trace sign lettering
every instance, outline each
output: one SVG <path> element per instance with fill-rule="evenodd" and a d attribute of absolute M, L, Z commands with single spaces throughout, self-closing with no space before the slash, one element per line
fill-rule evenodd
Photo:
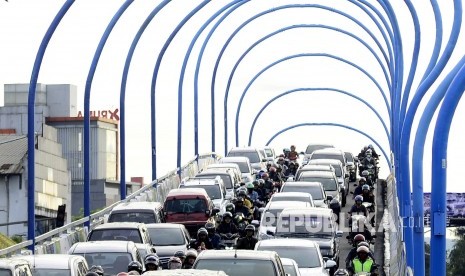
<path fill-rule="evenodd" d="M 97 117 L 98 118 L 104 118 L 119 121 L 119 119 L 120 119 L 118 114 L 119 110 L 117 107 L 115 110 L 106 110 L 90 111 L 90 117 L 93 118 Z M 84 117 L 83 112 L 81 111 L 79 111 L 77 117 Z"/>

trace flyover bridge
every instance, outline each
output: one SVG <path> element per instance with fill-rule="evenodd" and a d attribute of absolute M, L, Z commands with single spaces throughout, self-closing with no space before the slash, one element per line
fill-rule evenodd
<path fill-rule="evenodd" d="M 413 270 L 416 275 L 424 275 L 423 182 L 423 159 L 428 129 L 434 130 L 432 163 L 431 258 L 431 275 L 446 275 L 446 252 L 445 248 L 447 148 L 451 122 L 465 86 L 465 59 L 463 47 L 458 47 L 463 13 L 461 0 L 445 1 L 392 1 L 388 0 L 306 1 L 267 2 L 258 0 L 191 1 L 192 7 L 186 14 L 170 14 L 178 23 L 161 42 L 161 47 L 154 62 L 152 82 L 149 87 L 151 99 L 151 119 L 150 128 L 152 160 L 152 184 L 133 195 L 125 196 L 126 165 L 126 140 L 125 103 L 128 74 L 138 44 L 150 24 L 157 28 L 166 28 L 155 19 L 175 6 L 180 7 L 187 3 L 181 0 L 163 0 L 154 5 L 135 34 L 128 34 L 132 42 L 126 53 L 127 57 L 120 82 L 120 132 L 121 200 L 162 199 L 167 190 L 177 185 L 180 176 L 191 175 L 206 164 L 215 160 L 216 154 L 200 155 L 199 146 L 201 124 L 211 128 L 211 149 L 203 150 L 214 152 L 225 151 L 233 145 L 251 144 L 255 126 L 260 116 L 269 105 L 289 95 L 299 101 L 303 94 L 321 92 L 342 95 L 358 101 L 370 111 L 374 119 L 368 119 L 366 125 L 380 125 L 381 132 L 370 133 L 371 127 L 366 129 L 331 121 L 306 121 L 291 125 L 282 125 L 280 132 L 268 134 L 272 146 L 274 138 L 291 129 L 309 126 L 345 128 L 369 139 L 381 149 L 390 169 L 386 187 L 385 232 L 386 245 L 385 264 L 389 275 L 406 275 Z M 336 85 L 344 80 L 325 86 L 294 87 L 273 98 L 263 106 L 254 119 L 247 138 L 242 132 L 245 127 L 240 119 L 247 102 L 247 93 L 254 88 L 256 81 L 266 77 L 266 73 L 279 65 L 318 58 L 318 68 L 323 72 L 326 64 L 338 63 L 359 74 L 357 80 L 365 79 L 377 100 L 369 101 L 361 93 Z M 37 252 L 50 251 L 81 239 L 84 232 L 80 227 L 99 222 L 111 207 L 92 215 L 89 208 L 90 160 L 89 112 L 92 84 L 102 52 L 111 45 L 106 45 L 113 29 L 124 23 L 126 11 L 137 8 L 137 1 L 124 0 L 108 24 L 89 63 L 84 99 L 84 219 L 38 237 L 34 236 L 34 195 L 30 192 L 28 203 L 28 241 L 15 247 L 0 252 L 4 254 L 25 246 L 35 247 Z M 368 66 L 359 64 L 359 60 L 347 58 L 328 51 L 324 47 L 316 53 L 310 49 L 284 56 L 277 52 L 267 64 L 248 77 L 235 110 L 231 110 L 230 96 L 238 90 L 231 85 L 239 71 L 243 70 L 247 57 L 255 55 L 268 39 L 282 39 L 281 35 L 295 29 L 323 30 L 337 39 L 343 36 L 354 43 L 346 52 L 362 51 L 371 61 Z M 188 35 L 189 45 L 182 51 L 183 61 L 172 74 L 179 75 L 177 109 L 171 111 L 177 119 L 177 151 L 176 170 L 162 177 L 157 177 L 157 158 L 164 149 L 157 142 L 157 124 L 156 109 L 163 105 L 163 101 L 156 101 L 156 94 L 160 92 L 159 72 L 168 62 L 165 54 L 181 31 L 192 25 L 194 20 L 201 20 L 202 24 L 194 26 L 195 31 Z M 73 7 L 75 1 L 67 0 L 56 14 L 38 49 L 30 80 L 28 124 L 28 190 L 34 190 L 34 110 L 35 92 L 41 66 L 49 43 L 61 21 Z M 233 66 L 225 69 L 224 60 L 231 57 L 230 48 L 242 33 L 260 29 L 262 18 L 270 18 L 283 12 L 288 15 L 315 10 L 333 20 L 331 25 L 295 17 L 300 21 L 281 26 L 251 43 L 232 62 Z M 199 117 L 199 95 L 206 92 L 199 88 L 200 73 L 206 58 L 217 60 L 209 74 L 211 86 L 206 93 L 210 96 L 211 119 Z M 196 159 L 182 166 L 183 144 L 191 135 L 184 135 L 186 125 L 193 129 L 193 149 Z M 183 94 L 186 86 L 193 92 L 193 110 L 189 122 L 183 122 Z M 210 50 L 212 37 L 219 32 L 229 34 L 219 45 L 220 51 L 213 54 Z M 426 32 L 435 32 L 433 41 L 425 40 Z M 195 62 L 193 73 L 187 69 L 190 60 Z M 187 76 L 195 82 L 187 84 Z M 223 106 L 216 102 L 224 98 Z M 235 25 L 230 19 L 240 20 Z M 317 45 L 319 41 L 313 39 L 312 44 Z M 420 56 L 420 50 L 429 52 Z M 309 69 L 316 64 L 308 62 Z M 437 121 L 432 120 L 437 111 Z M 421 69 L 419 63 L 427 64 Z M 220 133 L 225 135 L 218 141 Z M 425 15 L 424 9 L 431 13 Z"/>

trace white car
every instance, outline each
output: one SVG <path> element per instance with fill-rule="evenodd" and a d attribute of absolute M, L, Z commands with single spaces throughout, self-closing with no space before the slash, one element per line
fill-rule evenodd
<path fill-rule="evenodd" d="M 196 178 L 198 177 L 191 178 L 187 178 L 182 181 L 179 187 L 180 189 L 199 188 L 203 188 L 207 193 L 209 197 L 212 201 L 215 208 L 219 209 L 219 214 L 223 214 L 226 210 L 226 206 L 230 201 L 226 197 L 227 193 L 226 188 L 223 183 L 223 181 L 220 176 L 213 179 L 205 178 Z"/>
<path fill-rule="evenodd" d="M 286 274 L 290 276 L 301 276 L 297 263 L 292 259 L 286 258 L 281 258 L 281 261 L 282 263 Z"/>
<path fill-rule="evenodd" d="M 263 156 L 257 148 L 249 147 L 236 147 L 234 148 L 233 148 L 228 152 L 227 157 L 246 157 L 248 158 L 253 169 L 258 170 L 256 171 L 265 170 L 266 168 L 266 164 L 267 160 L 265 156 Z"/>
<path fill-rule="evenodd" d="M 243 183 L 244 182 L 251 182 L 256 179 L 255 178 L 255 174 L 256 174 L 250 163 L 249 158 L 241 156 L 238 156 L 234 157 L 224 157 L 219 160 L 219 163 L 234 163 L 238 165 L 240 169 Z"/>
<path fill-rule="evenodd" d="M 89 268 L 87 262 L 84 257 L 75 255 L 57 254 L 40 254 L 38 255 L 34 255 L 18 256 L 13 259 L 20 259 L 24 260 L 28 262 L 34 275 L 37 276 L 59 276 L 63 275 L 76 276 L 85 276 Z"/>
<path fill-rule="evenodd" d="M 294 207 L 296 208 L 301 207 L 310 207 L 310 204 L 308 202 L 296 201 L 277 201 L 273 202 L 269 202 L 264 208 L 259 209 L 262 214 L 261 219 L 259 230 L 258 239 L 260 240 L 265 239 L 269 239 L 273 238 L 275 232 L 276 226 L 277 221 L 280 214 L 285 208 Z"/>
<path fill-rule="evenodd" d="M 0 259 L 0 275 L 15 276 L 32 276 L 32 273 L 28 262 L 24 260 L 18 259 Z"/>
<path fill-rule="evenodd" d="M 329 275 L 328 269 L 335 267 L 337 265 L 335 261 L 331 260 L 324 262 L 320 249 L 317 243 L 313 241 L 300 239 L 272 239 L 270 240 L 258 241 L 254 249 L 258 251 L 264 250 L 277 252 L 280 257 L 292 259 L 297 263 L 301 276 L 317 276 Z"/>
<path fill-rule="evenodd" d="M 315 207 L 315 205 L 311 194 L 310 193 L 298 192 L 280 192 L 282 193 L 277 193 L 273 194 L 269 201 L 269 202 L 288 201 L 299 201 L 306 202 L 310 204 L 310 207 Z"/>

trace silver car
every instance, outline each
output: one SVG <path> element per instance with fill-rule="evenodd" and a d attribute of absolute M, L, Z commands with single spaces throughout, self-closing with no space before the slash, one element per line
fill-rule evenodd
<path fill-rule="evenodd" d="M 44 254 L 40 255 L 36 255 L 18 256 L 13 259 L 19 259 L 26 260 L 30 265 L 33 275 L 38 276 L 52 276 L 57 275 L 82 276 L 86 275 L 89 268 L 87 262 L 84 257 L 76 255 L 56 254 Z"/>
<path fill-rule="evenodd" d="M 32 276 L 32 273 L 28 262 L 24 260 L 18 259 L 0 259 L 0 275 L 17 276 Z"/>

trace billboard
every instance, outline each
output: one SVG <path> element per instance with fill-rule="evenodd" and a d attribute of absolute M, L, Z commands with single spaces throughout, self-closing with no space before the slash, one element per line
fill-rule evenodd
<path fill-rule="evenodd" d="M 447 219 L 447 226 L 453 226 L 462 225 L 465 221 L 465 193 L 447 193 L 446 197 Z M 429 225 L 430 220 L 431 208 L 431 193 L 424 193 L 424 207 L 425 221 L 425 225 Z"/>

